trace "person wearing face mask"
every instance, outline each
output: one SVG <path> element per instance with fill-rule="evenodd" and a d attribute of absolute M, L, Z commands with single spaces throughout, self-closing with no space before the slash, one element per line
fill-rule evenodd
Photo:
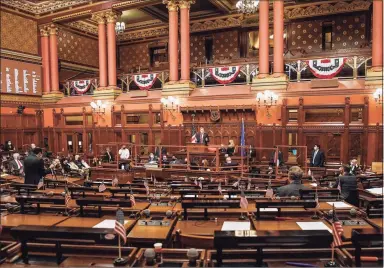
<path fill-rule="evenodd" d="M 358 166 L 358 162 L 357 159 L 352 159 L 350 165 L 350 175 L 357 175 L 361 173 L 361 169 L 359 165 Z"/>
<path fill-rule="evenodd" d="M 125 145 L 123 145 L 121 149 L 120 149 L 118 153 L 119 153 L 119 157 L 120 161 L 119 167 L 125 170 L 127 170 L 129 167 L 128 161 L 130 156 L 130 152 L 128 148 L 127 149 Z"/>
<path fill-rule="evenodd" d="M 41 178 L 42 178 L 51 171 L 45 170 L 44 166 L 44 162 L 42 158 L 43 152 L 41 148 L 36 147 L 29 156 L 25 158 L 24 162 L 25 184 L 32 184 L 37 185 Z M 55 168 L 51 164 L 50 169 Z"/>
<path fill-rule="evenodd" d="M 310 166 L 313 167 L 323 167 L 324 165 L 324 153 L 320 150 L 320 146 L 316 144 L 315 143 L 314 150 L 313 150 L 311 155 Z"/>
<path fill-rule="evenodd" d="M 15 149 L 15 148 L 10 140 L 8 140 L 5 145 L 4 147 L 4 151 L 14 151 Z"/>

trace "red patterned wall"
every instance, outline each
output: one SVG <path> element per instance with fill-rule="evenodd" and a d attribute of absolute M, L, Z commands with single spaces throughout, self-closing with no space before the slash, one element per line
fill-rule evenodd
<path fill-rule="evenodd" d="M 125 73 L 130 72 L 131 69 L 135 67 L 139 67 L 139 65 L 141 69 L 147 69 L 150 67 L 149 46 L 149 42 L 145 43 L 135 44 L 127 46 L 122 46 L 119 48 L 120 58 L 120 67 L 123 71 Z"/>
<path fill-rule="evenodd" d="M 213 33 L 213 59 L 216 60 L 225 59 L 223 58 L 234 59 L 239 58 L 239 53 L 238 40 L 239 36 L 237 31 L 229 31 L 225 32 Z"/>
<path fill-rule="evenodd" d="M 200 35 L 201 36 L 191 36 L 190 41 L 190 58 L 192 63 L 205 63 L 206 59 L 205 54 L 205 37 Z"/>
<path fill-rule="evenodd" d="M 358 48 L 366 45 L 366 18 L 364 14 L 356 16 L 340 16 L 327 20 L 319 20 L 296 22 L 291 23 L 288 44 L 289 49 L 303 49 L 308 52 L 311 51 L 322 51 L 322 27 L 324 22 L 332 22 L 332 49 Z"/>
<path fill-rule="evenodd" d="M 98 67 L 98 40 L 94 39 L 88 37 L 73 33 L 62 28 L 60 28 L 58 32 L 58 47 L 59 59 L 79 64 L 91 66 Z"/>

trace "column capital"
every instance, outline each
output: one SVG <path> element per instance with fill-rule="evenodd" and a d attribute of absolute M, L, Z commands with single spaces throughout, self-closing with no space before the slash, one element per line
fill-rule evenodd
<path fill-rule="evenodd" d="M 179 0 L 178 4 L 180 9 L 186 9 L 184 8 L 190 9 L 191 4 L 194 4 L 195 2 L 195 0 Z"/>
<path fill-rule="evenodd" d="M 40 28 L 40 33 L 41 37 L 48 37 L 49 35 L 49 31 L 45 26 L 44 28 Z"/>
<path fill-rule="evenodd" d="M 96 21 L 99 24 L 104 24 L 106 23 L 105 14 L 103 13 L 94 13 L 96 14 L 92 14 L 92 20 Z"/>
<path fill-rule="evenodd" d="M 51 24 L 49 27 L 49 34 L 52 35 L 57 35 L 58 33 L 58 28 L 55 24 Z"/>
<path fill-rule="evenodd" d="M 169 11 L 169 12 L 173 11 L 177 11 L 178 9 L 178 2 L 175 0 L 163 0 L 163 4 L 166 4 Z"/>
<path fill-rule="evenodd" d="M 110 10 L 112 11 L 107 11 L 105 14 L 105 16 L 108 24 L 109 23 L 116 23 L 118 15 L 122 14 L 121 13 L 121 12 L 114 11 Z"/>

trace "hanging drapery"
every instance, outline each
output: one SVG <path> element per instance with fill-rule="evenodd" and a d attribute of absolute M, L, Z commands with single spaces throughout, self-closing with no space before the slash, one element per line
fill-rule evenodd
<path fill-rule="evenodd" d="M 240 66 L 229 66 L 227 67 L 219 67 L 209 68 L 209 70 L 214 79 L 218 82 L 222 84 L 226 84 L 230 83 L 234 81 L 238 75 L 240 71 Z"/>
<path fill-rule="evenodd" d="M 342 69 L 346 61 L 346 58 L 331 58 L 327 59 L 308 60 L 307 63 L 310 69 L 310 70 L 317 78 L 328 79 L 332 78 L 338 74 Z"/>
<path fill-rule="evenodd" d="M 133 75 L 133 77 L 132 77 L 135 84 L 142 90 L 147 90 L 151 88 L 153 88 L 152 87 L 156 81 L 157 75 L 156 73 L 152 73 L 148 74 L 143 74 Z"/>
<path fill-rule="evenodd" d="M 78 94 L 82 94 L 86 93 L 89 89 L 93 81 L 94 80 L 89 79 L 87 80 L 79 80 L 73 81 L 71 82 L 71 86 Z"/>

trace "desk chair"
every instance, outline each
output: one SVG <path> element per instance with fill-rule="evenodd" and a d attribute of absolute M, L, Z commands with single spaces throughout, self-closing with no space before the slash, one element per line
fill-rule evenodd
<path fill-rule="evenodd" d="M 185 234 L 182 234 L 180 230 L 179 229 L 176 233 L 176 243 L 178 243 L 180 247 L 185 248 L 195 248 L 208 249 L 212 249 L 214 246 L 214 237 L 208 236 L 201 236 Z"/>

